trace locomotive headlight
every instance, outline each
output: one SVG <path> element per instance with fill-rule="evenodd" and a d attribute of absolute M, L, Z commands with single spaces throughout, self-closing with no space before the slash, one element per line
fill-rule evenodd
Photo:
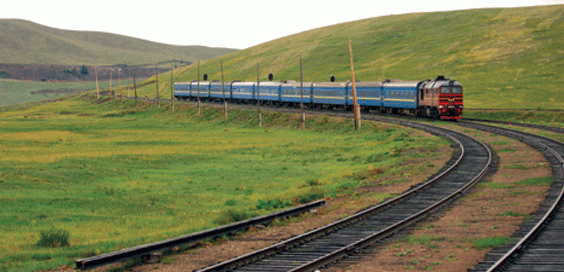
<path fill-rule="evenodd" d="M 445 106 L 441 105 L 440 104 L 439 109 L 441 109 Z"/>

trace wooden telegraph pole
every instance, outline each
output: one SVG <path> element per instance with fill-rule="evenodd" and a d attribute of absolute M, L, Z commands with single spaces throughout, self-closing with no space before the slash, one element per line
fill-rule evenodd
<path fill-rule="evenodd" d="M 138 99 L 137 91 L 136 80 L 136 74 L 135 71 L 133 76 L 134 84 L 134 90 L 135 100 L 135 104 L 137 107 Z"/>
<path fill-rule="evenodd" d="M 97 99 L 101 98 L 100 97 L 99 92 L 98 77 L 98 70 L 96 65 L 95 67 L 95 73 L 96 89 Z"/>
<path fill-rule="evenodd" d="M 198 115 L 201 115 L 201 109 L 200 92 L 200 69 L 199 67 L 200 61 L 198 61 L 197 68 L 197 92 L 198 110 Z"/>
<path fill-rule="evenodd" d="M 305 111 L 303 101 L 303 79 L 302 60 L 302 56 L 300 53 L 300 91 L 301 95 L 300 104 L 302 116 L 302 130 L 305 130 L 306 126 Z"/>
<path fill-rule="evenodd" d="M 114 69 L 110 68 L 110 85 L 109 89 L 110 101 L 113 99 L 112 92 L 112 82 L 113 70 Z"/>
<path fill-rule="evenodd" d="M 170 77 L 171 77 L 170 83 L 171 87 L 171 104 L 172 112 L 176 111 L 175 110 L 174 106 L 174 91 L 173 74 L 173 64 L 171 61 L 171 73 Z"/>
<path fill-rule="evenodd" d="M 121 86 L 122 88 L 121 83 L 121 68 L 118 68 L 118 82 L 120 93 L 120 102 L 124 101 L 123 100 L 123 92 Z"/>
<path fill-rule="evenodd" d="M 260 82 L 259 74 L 260 68 L 258 61 L 257 64 L 257 103 L 258 117 L 259 127 L 262 127 L 262 117 L 260 105 L 260 86 L 259 88 Z"/>
<path fill-rule="evenodd" d="M 160 108 L 160 102 L 159 91 L 158 82 L 159 84 L 158 79 L 159 75 L 158 70 L 158 63 L 156 66 L 156 88 L 157 100 L 158 108 Z"/>
<path fill-rule="evenodd" d="M 355 80 L 355 76 L 353 62 L 353 55 L 351 41 L 349 38 L 350 63 L 351 62 L 352 83 L 353 93 L 354 113 L 355 129 L 357 130 L 361 129 L 360 112 L 360 108 L 357 102 L 357 98 Z"/>
<path fill-rule="evenodd" d="M 224 106 L 224 110 L 226 121 L 228 118 L 228 113 L 227 104 L 225 96 L 225 92 L 224 77 L 223 66 L 223 62 L 221 59 L 220 61 L 221 74 L 222 88 L 223 98 Z"/>

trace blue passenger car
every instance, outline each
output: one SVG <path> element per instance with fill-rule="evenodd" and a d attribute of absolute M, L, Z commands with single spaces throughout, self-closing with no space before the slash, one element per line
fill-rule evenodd
<path fill-rule="evenodd" d="M 388 109 L 405 109 L 414 110 L 417 108 L 418 104 L 417 90 L 420 83 L 419 81 L 392 81 L 388 82 L 383 82 L 383 106 Z"/>
<path fill-rule="evenodd" d="M 260 82 L 257 89 L 260 95 L 260 97 L 258 97 L 255 93 L 255 99 L 260 98 L 261 102 L 263 101 L 278 102 L 280 101 L 280 89 L 281 83 L 279 82 Z"/>
<path fill-rule="evenodd" d="M 197 99 L 199 94 L 200 99 L 208 99 L 210 94 L 210 86 L 211 82 L 205 81 L 192 81 L 191 87 L 192 93 L 192 97 L 196 99 Z M 198 93 L 198 89 L 199 87 L 199 91 Z"/>
<path fill-rule="evenodd" d="M 382 88 L 383 86 L 381 82 L 356 82 L 355 84 L 357 96 L 357 101 L 360 106 L 367 108 L 379 108 L 383 105 Z M 352 87 L 350 83 L 349 85 L 347 99 L 347 105 L 354 105 L 353 98 Z"/>
<path fill-rule="evenodd" d="M 301 83 L 297 82 L 288 82 L 281 85 L 280 96 L 280 101 L 283 103 L 293 105 L 301 102 Z M 303 104 L 310 104 L 312 101 L 312 82 L 303 82 Z"/>
<path fill-rule="evenodd" d="M 252 82 L 236 82 L 232 84 L 231 89 L 231 98 L 236 101 L 245 103 L 249 103 L 250 101 L 248 100 L 253 100 L 254 98 L 255 86 L 256 83 Z"/>
<path fill-rule="evenodd" d="M 191 94 L 190 92 L 191 86 L 190 82 L 175 82 L 174 85 L 174 95 L 176 99 L 181 99 L 185 100 L 190 99 Z"/>
<path fill-rule="evenodd" d="M 347 106 L 346 105 L 347 87 L 349 83 L 345 82 L 317 82 L 313 84 L 312 90 L 313 94 L 313 103 L 316 104 L 339 105 Z"/>
<path fill-rule="evenodd" d="M 223 85 L 221 81 L 212 81 L 210 85 L 210 99 L 217 100 L 223 100 L 224 96 L 224 92 L 225 94 L 225 99 L 230 99 L 230 95 L 231 87 L 232 82 L 224 82 Z"/>

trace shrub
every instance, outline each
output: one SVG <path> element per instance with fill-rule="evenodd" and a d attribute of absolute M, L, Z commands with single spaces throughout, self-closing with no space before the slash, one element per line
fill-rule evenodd
<path fill-rule="evenodd" d="M 244 220 L 252 217 L 256 215 L 254 214 L 256 213 L 233 209 L 229 209 L 221 212 L 221 213 L 215 221 L 216 224 L 223 225 Z"/>
<path fill-rule="evenodd" d="M 274 199 L 276 200 L 268 200 L 266 201 L 262 200 L 258 200 L 258 205 L 257 203 L 256 208 L 259 210 L 264 209 L 268 210 L 273 209 L 283 208 L 287 207 L 292 206 L 292 202 L 279 199 Z"/>
<path fill-rule="evenodd" d="M 49 247 L 53 248 L 60 247 L 65 247 L 70 245 L 69 240 L 70 242 L 70 234 L 67 230 L 61 229 L 53 229 L 49 230 L 42 230 L 40 233 L 40 239 L 36 245 L 40 247 Z"/>
<path fill-rule="evenodd" d="M 490 248 L 506 244 L 509 241 L 508 237 L 500 237 L 494 236 L 496 237 L 491 237 L 478 239 L 474 239 L 473 243 L 473 247 L 477 248 L 479 250 Z"/>
<path fill-rule="evenodd" d="M 324 192 L 320 190 L 316 189 L 313 189 L 301 195 L 296 197 L 295 200 L 295 202 L 302 204 L 304 204 L 318 200 L 324 198 L 325 196 Z"/>

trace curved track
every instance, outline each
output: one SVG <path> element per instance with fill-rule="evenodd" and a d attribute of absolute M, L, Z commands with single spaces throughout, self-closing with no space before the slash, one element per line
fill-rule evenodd
<path fill-rule="evenodd" d="M 320 228 L 252 253 L 200 270 L 201 271 L 310 271 L 350 254 L 356 250 L 385 238 L 413 223 L 446 204 L 464 192 L 481 179 L 491 163 L 492 156 L 490 150 L 479 141 L 464 134 L 449 130 L 408 121 L 370 116 L 366 119 L 389 122 L 424 130 L 430 133 L 448 138 L 459 145 L 460 151 L 455 164 L 447 170 L 396 198 L 329 225 Z"/>
<path fill-rule="evenodd" d="M 514 138 L 532 146 L 541 152 L 551 163 L 553 175 L 555 179 L 544 202 L 532 218 L 523 224 L 520 230 L 515 233 L 510 244 L 496 249 L 486 255 L 486 260 L 475 267 L 471 271 L 564 271 L 564 209 L 562 202 L 564 191 L 564 143 L 538 135 L 475 123 L 462 122 L 461 126 L 468 127 L 502 135 L 507 137 Z"/>
<path fill-rule="evenodd" d="M 468 121 L 483 122 L 499 124 L 505 125 L 516 126 L 524 127 L 529 128 L 539 129 L 557 133 L 564 133 L 564 128 L 558 127 L 554 127 L 543 125 L 527 123 L 523 123 L 504 121 L 495 120 L 479 119 L 470 118 L 466 118 L 463 120 Z"/>

